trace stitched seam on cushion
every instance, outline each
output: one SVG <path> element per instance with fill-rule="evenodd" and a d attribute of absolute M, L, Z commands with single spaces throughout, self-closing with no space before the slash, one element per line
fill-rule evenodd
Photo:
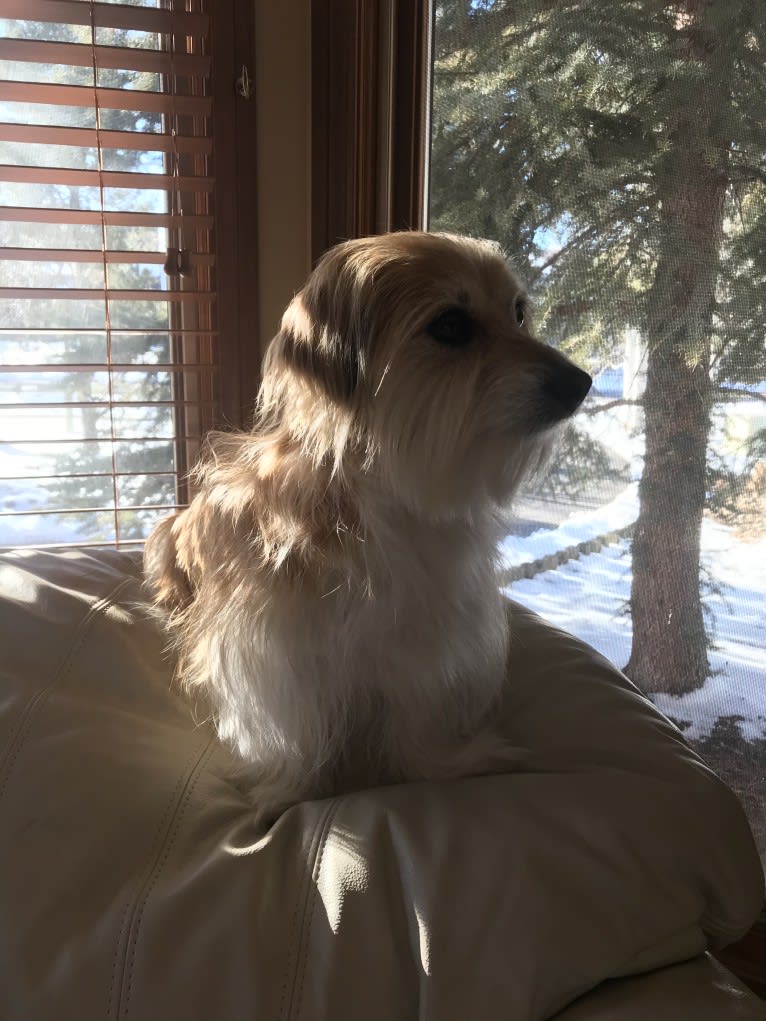
<path fill-rule="evenodd" d="M 316 861 L 322 847 L 328 824 L 337 807 L 336 801 L 331 801 L 320 818 L 314 830 L 308 856 L 308 866 L 305 870 L 298 897 L 296 899 L 291 928 L 291 932 L 279 1013 L 280 1019 L 288 1019 L 292 1013 L 296 979 L 301 960 L 301 950 L 312 881 L 316 865 Z"/>
<path fill-rule="evenodd" d="M 739 937 L 742 932 L 742 925 L 736 925 L 717 921 L 715 917 L 708 914 L 702 916 L 700 924 L 703 930 L 706 934 L 711 931 L 715 934 L 735 938 Z"/>
<path fill-rule="evenodd" d="M 329 805 L 325 812 L 321 815 L 312 835 L 308 857 L 312 867 L 304 870 L 299 892 L 296 898 L 290 929 L 290 938 L 287 949 L 287 959 L 280 1003 L 279 1017 L 284 1019 L 292 1004 L 288 1002 L 288 994 L 292 992 L 294 985 L 294 974 L 298 964 L 299 950 L 299 936 L 301 916 L 305 916 L 307 899 L 315 858 L 326 822 L 331 810 Z M 291 984 L 291 975 L 293 979 Z"/>
<path fill-rule="evenodd" d="M 5 796 L 17 760 L 24 748 L 36 716 L 50 696 L 55 686 L 65 680 L 72 667 L 76 655 L 82 647 L 89 631 L 106 609 L 113 605 L 119 592 L 134 583 L 133 577 L 121 581 L 105 596 L 101 597 L 91 604 L 79 623 L 72 643 L 48 685 L 31 698 L 24 709 L 6 748 L 6 753 L 0 767 L 0 774 L 3 778 L 0 787 L 0 801 Z"/>
<path fill-rule="evenodd" d="M 200 750 L 195 750 L 196 762 L 186 776 L 180 796 L 176 797 L 177 785 L 168 806 L 172 811 L 156 855 L 130 917 L 126 947 L 117 999 L 118 1017 L 126 1018 L 128 1014 L 139 937 L 145 909 L 154 888 L 172 852 L 190 798 L 199 779 L 203 766 L 216 744 L 216 735 L 211 735 Z M 195 759 L 192 754 L 183 772 L 181 778 L 187 773 L 189 761 Z"/>
<path fill-rule="evenodd" d="M 326 818 L 326 823 L 319 847 L 315 865 L 312 871 L 312 883 L 309 889 L 310 905 L 307 916 L 304 912 L 305 923 L 300 944 L 302 951 L 300 963 L 300 981 L 296 991 L 297 999 L 295 993 L 292 998 L 295 1003 L 294 1017 L 299 1018 L 302 1013 L 303 998 L 305 982 L 308 966 L 310 939 L 316 905 L 319 898 L 318 885 L 324 853 L 335 816 L 343 800 L 342 798 L 336 800 L 331 806 Z"/>
<path fill-rule="evenodd" d="M 420 960 L 419 935 L 416 930 L 417 922 L 413 896 L 408 894 L 412 884 L 411 878 L 406 875 L 404 862 L 407 858 L 406 842 L 402 840 L 390 814 L 386 820 L 386 832 L 389 846 L 392 853 L 385 867 L 394 874 L 393 887 L 399 891 L 396 898 L 403 928 L 406 933 L 410 951 L 410 965 L 413 972 L 418 1006 L 417 1019 L 424 1017 L 424 972 L 413 963 Z M 416 925 L 411 926 L 409 904 L 412 908 L 412 918 Z M 389 924 L 392 929 L 395 923 L 391 920 Z M 393 918 L 389 912 L 389 919 Z"/>
<path fill-rule="evenodd" d="M 135 908 L 134 899 L 147 882 L 151 872 L 145 871 L 139 874 L 131 885 L 121 917 L 119 931 L 113 960 L 107 1012 L 109 1017 L 118 1016 L 122 988 L 118 992 L 116 1000 L 114 995 L 117 988 L 118 969 L 122 956 L 121 949 L 124 943 L 128 946 L 129 921 L 131 908 Z M 190 773 L 191 766 L 198 754 L 198 745 L 195 745 L 193 752 L 188 756 L 180 773 L 157 826 L 150 847 L 150 861 L 155 863 L 161 851 L 161 837 L 167 831 L 172 813 L 176 805 L 179 794 Z M 124 977 L 124 968 L 120 977 Z M 127 958 L 127 948 L 124 956 Z"/>

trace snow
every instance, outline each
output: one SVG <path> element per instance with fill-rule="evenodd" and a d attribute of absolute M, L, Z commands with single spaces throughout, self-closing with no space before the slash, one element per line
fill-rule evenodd
<path fill-rule="evenodd" d="M 684 695 L 651 694 L 656 706 L 679 725 L 691 741 L 708 737 L 720 717 L 735 717 L 742 737 L 750 741 L 766 736 L 766 539 L 741 541 L 732 529 L 705 517 L 702 534 L 702 560 L 706 575 L 704 600 L 714 644 L 709 656 L 713 674 L 700 690 Z M 542 571 L 530 579 L 515 581 L 507 591 L 512 597 L 555 624 L 577 635 L 621 668 L 628 661 L 631 644 L 631 621 L 628 609 L 631 581 L 630 542 L 625 538 L 594 553 L 570 560 L 554 570 Z M 526 537 L 508 536 L 501 545 L 501 564 L 506 568 L 531 561 L 617 530 L 635 521 L 638 513 L 637 485 L 632 483 L 610 503 L 591 512 L 575 513 L 556 529 L 540 530 Z"/>
<path fill-rule="evenodd" d="M 501 567 L 511 567 L 536 560 L 582 542 L 596 538 L 625 527 L 636 521 L 638 506 L 638 483 L 632 483 L 612 501 L 594 510 L 574 512 L 560 525 L 553 529 L 541 529 L 525 537 L 509 535 L 499 544 Z"/>

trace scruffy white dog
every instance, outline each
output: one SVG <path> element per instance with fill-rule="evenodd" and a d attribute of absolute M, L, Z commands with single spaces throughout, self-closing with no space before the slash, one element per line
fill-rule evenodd
<path fill-rule="evenodd" d="M 253 430 L 211 436 L 209 455 L 195 471 L 200 490 L 189 507 L 158 525 L 146 544 L 145 571 L 179 654 L 179 674 L 187 686 L 205 690 L 221 735 L 254 767 L 256 805 L 262 814 L 354 784 L 456 776 L 498 770 L 515 756 L 492 727 L 505 679 L 509 639 L 507 619 L 494 571 L 501 508 L 506 508 L 525 473 L 542 463 L 557 425 L 573 413 L 590 389 L 591 377 L 530 333 L 526 298 L 494 244 L 447 235 L 406 232 L 349 241 L 328 252 L 284 313 L 280 331 L 268 349 Z"/>

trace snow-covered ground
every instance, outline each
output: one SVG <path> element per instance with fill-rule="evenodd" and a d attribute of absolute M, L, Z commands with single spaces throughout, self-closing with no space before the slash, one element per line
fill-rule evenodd
<path fill-rule="evenodd" d="M 689 740 L 699 740 L 709 735 L 719 717 L 737 717 L 741 736 L 749 740 L 766 737 L 766 538 L 749 542 L 740 541 L 731 529 L 706 518 L 703 525 L 702 544 L 703 563 L 712 584 L 704 597 L 715 644 L 709 655 L 713 674 L 701 689 L 680 697 L 659 694 L 651 696 L 660 710 L 680 724 Z M 509 591 L 512 597 L 563 628 L 581 637 L 621 668 L 628 661 L 631 642 L 631 620 L 627 610 L 631 581 L 630 541 L 624 540 L 526 579 L 515 581 Z M 617 530 L 637 520 L 637 486 L 634 482 L 610 503 L 594 511 L 574 514 L 555 529 L 541 530 L 522 538 L 510 536 L 501 545 L 501 560 L 506 568 L 525 563 Z"/>

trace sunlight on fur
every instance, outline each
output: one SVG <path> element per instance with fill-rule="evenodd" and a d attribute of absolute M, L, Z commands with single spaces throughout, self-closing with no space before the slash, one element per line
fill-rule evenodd
<path fill-rule="evenodd" d="M 526 298 L 495 244 L 455 236 L 406 232 L 349 241 L 327 252 L 287 310 L 267 353 L 253 430 L 210 436 L 208 453 L 194 473 L 198 491 L 190 506 L 157 526 L 145 545 L 145 573 L 178 654 L 179 677 L 208 700 L 221 736 L 252 766 L 254 804 L 261 815 L 272 816 L 291 803 L 366 784 L 452 777 L 512 768 L 518 756 L 492 729 L 505 680 L 509 637 L 506 613 L 494 575 L 502 516 L 523 478 L 543 463 L 559 425 L 575 411 L 589 390 L 591 377 L 531 334 Z"/>

